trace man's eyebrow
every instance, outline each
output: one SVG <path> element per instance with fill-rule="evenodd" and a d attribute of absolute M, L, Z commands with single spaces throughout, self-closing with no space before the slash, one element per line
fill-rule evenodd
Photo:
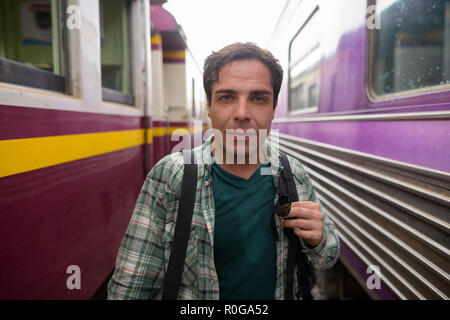
<path fill-rule="evenodd" d="M 215 90 L 215 94 L 236 94 L 237 92 L 237 91 L 230 89 L 220 89 L 216 91 Z"/>
<path fill-rule="evenodd" d="M 252 89 L 251 94 L 256 95 L 273 95 L 272 92 L 271 92 L 267 90 L 263 89 L 264 90 L 253 90 Z"/>
<path fill-rule="evenodd" d="M 272 92 L 271 92 L 267 90 L 264 89 L 260 90 L 252 90 L 250 93 L 253 95 L 273 95 Z M 236 90 L 228 89 L 220 89 L 214 92 L 216 94 L 236 94 L 237 92 Z"/>

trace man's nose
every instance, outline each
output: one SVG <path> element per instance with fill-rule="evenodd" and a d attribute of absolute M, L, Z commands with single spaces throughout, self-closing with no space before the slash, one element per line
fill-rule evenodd
<path fill-rule="evenodd" d="M 248 107 L 248 102 L 247 97 L 241 96 L 239 96 L 238 101 L 235 112 L 235 120 L 240 121 L 244 121 L 249 120 L 250 116 L 250 113 Z"/>

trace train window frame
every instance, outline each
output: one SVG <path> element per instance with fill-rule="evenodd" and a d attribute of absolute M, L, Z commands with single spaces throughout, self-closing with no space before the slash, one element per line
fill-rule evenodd
<path fill-rule="evenodd" d="M 366 43 L 367 52 L 366 67 L 366 83 L 365 88 L 366 94 L 370 102 L 374 103 L 387 101 L 395 99 L 406 99 L 424 95 L 429 94 L 436 94 L 448 91 L 450 88 L 450 84 L 446 84 L 438 85 L 415 89 L 380 95 L 375 92 L 373 80 L 373 71 L 374 49 L 374 38 L 375 28 L 367 28 L 368 35 Z M 377 6 L 377 0 L 367 0 L 367 6 Z M 376 14 L 380 14 L 378 11 Z"/>
<path fill-rule="evenodd" d="M 316 5 L 311 12 L 298 30 L 289 42 L 288 51 L 288 77 L 287 81 L 288 89 L 288 113 L 291 115 L 310 113 L 314 113 L 318 111 L 320 102 L 320 89 L 321 65 L 321 61 L 324 53 L 320 52 L 319 65 L 319 82 L 317 86 L 318 88 L 318 98 L 317 105 L 314 106 L 296 109 L 292 109 L 291 92 L 292 94 L 291 83 L 291 69 L 293 68 L 292 63 L 292 48 L 293 44 L 296 39 L 302 32 L 308 24 L 315 16 L 319 17 L 320 13 L 320 6 Z M 317 48 L 315 48 L 305 55 L 302 59 L 306 58 L 310 54 Z M 321 39 L 319 39 L 317 47 L 320 49 L 321 43 Z M 309 90 L 309 86 L 307 89 L 305 86 L 304 90 Z M 298 63 L 301 61 L 297 61 L 297 65 Z"/>
<path fill-rule="evenodd" d="M 33 89 L 42 89 L 58 93 L 66 94 L 70 94 L 69 85 L 68 86 L 69 72 L 67 62 L 68 58 L 66 52 L 68 45 L 65 25 L 66 15 L 64 8 L 66 7 L 66 0 L 50 0 L 52 19 L 52 60 L 54 71 L 52 72 L 14 60 L 3 57 L 0 57 L 0 83 L 22 86 Z M 8 4 L 3 3 L 4 7 Z M 2 29 L 5 27 L 2 24 Z"/>
<path fill-rule="evenodd" d="M 106 102 L 111 102 L 134 107 L 136 100 L 134 92 L 134 85 L 133 80 L 134 74 L 132 57 L 133 55 L 134 39 L 132 35 L 133 24 L 132 17 L 132 12 L 133 0 L 126 0 L 124 3 L 125 13 L 121 12 L 125 17 L 121 22 L 127 25 L 122 27 L 122 37 L 128 41 L 128 44 L 123 46 L 128 48 L 128 50 L 124 50 L 123 55 L 124 67 L 127 63 L 126 69 L 128 81 L 129 94 L 115 89 L 114 89 L 103 86 L 103 82 L 101 87 L 102 100 Z M 99 15 L 99 27 L 101 32 L 101 19 Z M 101 69 L 100 73 L 102 81 L 103 81 L 103 73 Z M 100 56 L 100 66 L 102 69 L 102 59 Z M 102 55 L 102 46 L 99 54 Z M 98 1 L 100 7 L 101 1 Z"/>

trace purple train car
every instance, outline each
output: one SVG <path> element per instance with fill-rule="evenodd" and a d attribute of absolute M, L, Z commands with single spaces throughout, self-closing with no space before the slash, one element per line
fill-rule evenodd
<path fill-rule="evenodd" d="M 75 1 L 76 5 L 66 7 L 66 1 L 33 1 L 7 0 L 0 3 L 0 299 L 88 299 L 94 296 L 113 270 L 119 245 L 129 221 L 140 189 L 147 173 L 155 162 L 171 150 L 170 133 L 177 129 L 192 133 L 194 119 L 202 128 L 205 114 L 201 83 L 201 73 L 186 46 L 182 32 L 175 20 L 161 5 L 164 1 L 137 0 Z M 175 88 L 176 94 L 169 95 Z"/>
<path fill-rule="evenodd" d="M 387 0 L 367 1 L 361 0 L 327 1 L 306 0 L 302 1 L 288 1 L 268 43 L 268 47 L 280 61 L 286 74 L 273 127 L 279 131 L 280 149 L 299 158 L 313 179 L 322 207 L 331 219 L 336 223 L 341 241 L 340 261 L 373 299 L 448 299 L 450 295 L 450 59 L 450 0 Z"/>

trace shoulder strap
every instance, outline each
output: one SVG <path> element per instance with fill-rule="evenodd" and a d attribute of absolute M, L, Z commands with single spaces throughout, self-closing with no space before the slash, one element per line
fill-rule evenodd
<path fill-rule="evenodd" d="M 311 285 L 315 280 L 311 280 L 314 276 L 313 270 L 307 262 L 301 247 L 300 241 L 293 231 L 292 229 L 284 229 L 288 238 L 288 251 L 286 273 L 286 277 L 285 300 L 291 300 L 294 298 L 293 289 L 295 264 L 297 266 L 298 298 L 306 300 L 312 300 L 311 289 Z M 280 151 L 280 161 L 283 168 L 279 180 L 279 201 L 280 207 L 285 207 L 282 214 L 278 214 L 283 217 L 288 214 L 290 210 L 290 203 L 298 201 L 299 199 L 296 189 L 295 183 L 291 168 L 286 154 Z"/>
<path fill-rule="evenodd" d="M 197 166 L 194 162 L 194 151 L 183 151 L 184 160 L 184 168 L 181 193 L 179 204 L 173 241 L 168 265 L 168 269 L 166 274 L 162 297 L 163 300 L 176 300 L 177 298 L 186 255 L 187 246 L 191 229 L 191 225 L 195 201 L 197 174 Z"/>
<path fill-rule="evenodd" d="M 280 207 L 284 207 L 285 209 L 281 215 L 284 216 L 288 214 L 290 210 L 290 203 L 298 201 L 298 194 L 296 191 L 295 184 L 289 162 L 285 153 L 280 152 L 280 160 L 282 168 L 279 179 L 279 201 Z M 286 270 L 286 276 L 285 299 L 288 300 L 293 300 L 293 293 L 294 271 L 297 258 L 298 245 L 296 239 L 296 235 L 294 234 L 292 229 L 284 229 L 285 232 L 288 238 L 288 250 Z"/>
<path fill-rule="evenodd" d="M 289 202 L 289 203 L 298 201 L 299 199 L 298 194 L 296 190 L 295 183 L 289 162 L 286 154 L 280 151 L 280 163 L 283 169 L 280 175 L 279 183 L 280 189 L 280 194 L 283 198 L 280 199 L 280 201 Z"/>

